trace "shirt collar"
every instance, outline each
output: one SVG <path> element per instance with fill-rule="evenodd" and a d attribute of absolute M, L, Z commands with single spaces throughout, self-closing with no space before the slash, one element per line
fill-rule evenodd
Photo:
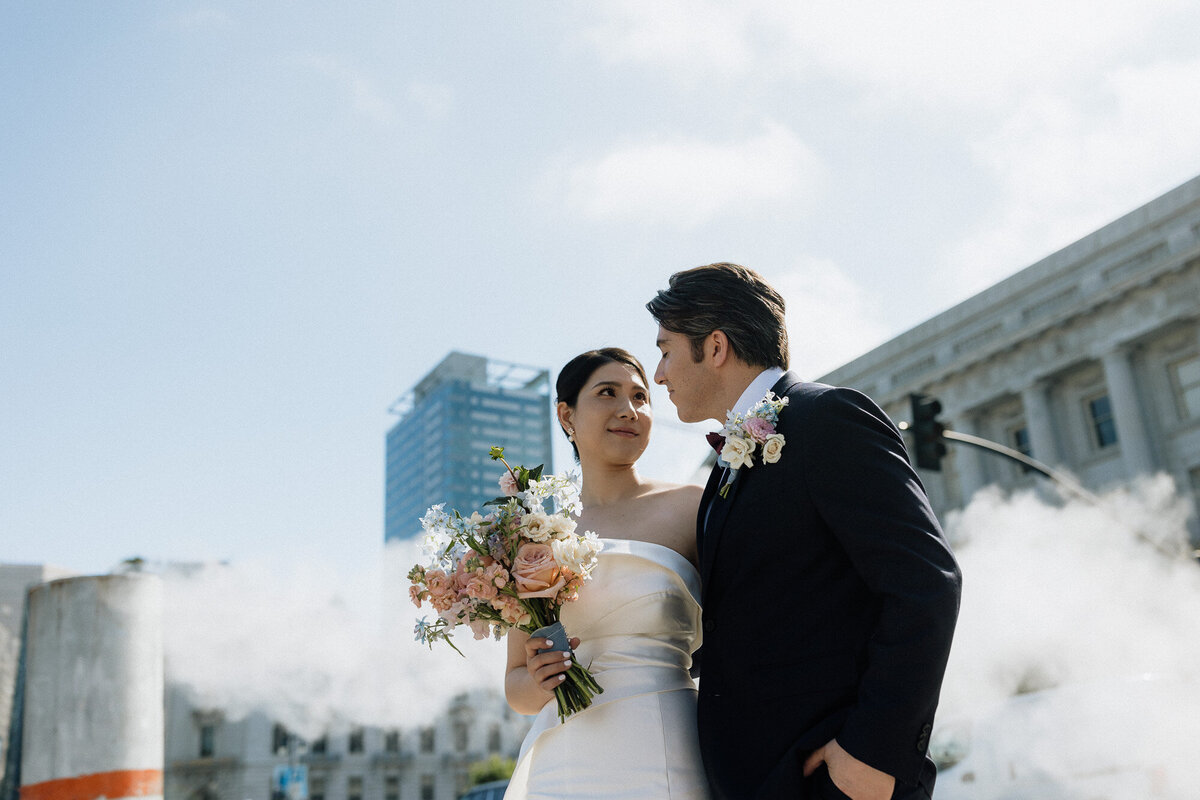
<path fill-rule="evenodd" d="M 744 415 L 748 411 L 767 394 L 785 373 L 785 370 L 778 367 L 771 367 L 764 370 L 748 385 L 739 398 L 733 409 L 736 413 Z"/>

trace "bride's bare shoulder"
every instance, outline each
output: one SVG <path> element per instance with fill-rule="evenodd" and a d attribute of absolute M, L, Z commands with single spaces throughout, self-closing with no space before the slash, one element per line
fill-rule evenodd
<path fill-rule="evenodd" d="M 699 505 L 703 491 L 701 486 L 690 484 L 675 484 L 661 481 L 654 483 L 651 497 L 657 508 L 665 513 L 676 514 L 683 512 L 694 514 Z"/>

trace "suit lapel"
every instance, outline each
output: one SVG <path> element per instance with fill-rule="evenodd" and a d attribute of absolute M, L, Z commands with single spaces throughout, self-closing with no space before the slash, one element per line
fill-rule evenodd
<path fill-rule="evenodd" d="M 711 573 L 715 563 L 719 540 L 731 514 L 741 486 L 751 473 L 764 467 L 760 462 L 749 468 L 740 469 L 725 498 L 719 497 L 718 490 L 723 470 L 718 464 L 710 475 L 702 500 L 698 520 L 699 541 L 702 587 L 708 588 Z M 776 396 L 783 396 L 800 382 L 800 378 L 789 370 L 780 378 L 771 390 Z M 789 413 L 785 407 L 782 414 Z"/>
<path fill-rule="evenodd" d="M 718 463 L 711 471 L 697 511 L 696 530 L 698 554 L 702 572 L 707 561 L 707 555 L 709 551 L 706 547 L 708 541 L 705 536 L 709 509 L 711 502 L 716 495 L 719 484 L 721 469 Z"/>
<path fill-rule="evenodd" d="M 738 475 L 729 488 L 727 496 L 721 497 L 718 491 L 725 470 L 719 466 L 710 477 L 709 485 L 710 491 L 706 493 L 709 498 L 709 506 L 706 506 L 707 522 L 703 530 L 703 542 L 701 572 L 702 587 L 708 586 L 709 577 L 715 563 L 718 544 L 740 485 L 746 476 Z"/>

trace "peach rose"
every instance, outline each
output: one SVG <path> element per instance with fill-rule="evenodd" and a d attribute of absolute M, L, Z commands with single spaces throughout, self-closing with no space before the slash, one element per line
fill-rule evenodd
<path fill-rule="evenodd" d="M 558 563 L 554 558 L 551 545 L 527 542 L 519 548 L 512 567 L 512 575 L 518 591 L 517 596 L 522 599 L 541 597 L 553 598 L 567 582 Z"/>

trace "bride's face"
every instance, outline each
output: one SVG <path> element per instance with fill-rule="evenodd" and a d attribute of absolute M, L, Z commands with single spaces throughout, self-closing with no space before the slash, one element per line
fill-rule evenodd
<path fill-rule="evenodd" d="M 646 449 L 652 424 L 649 390 L 635 371 L 621 363 L 611 362 L 598 368 L 586 381 L 573 408 L 561 402 L 558 409 L 560 421 L 566 429 L 574 429 L 575 443 L 579 451 L 581 463 L 597 460 L 617 464 L 633 464 Z"/>

